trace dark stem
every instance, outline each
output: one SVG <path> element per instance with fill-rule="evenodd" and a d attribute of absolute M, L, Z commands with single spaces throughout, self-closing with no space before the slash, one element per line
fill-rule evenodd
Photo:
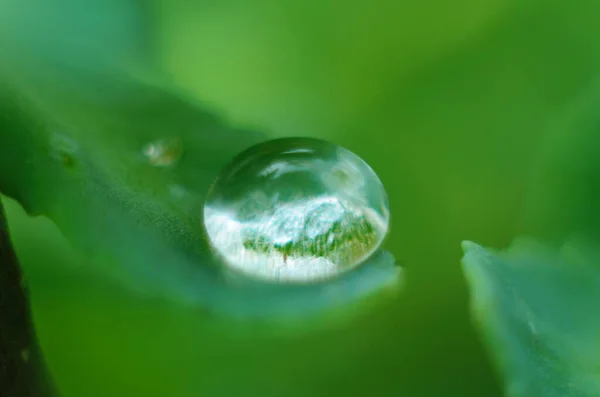
<path fill-rule="evenodd" d="M 0 396 L 7 397 L 53 397 L 57 396 L 47 371 L 37 340 L 33 324 L 30 306 L 29 296 L 18 261 L 10 240 L 2 202 L 0 200 Z"/>

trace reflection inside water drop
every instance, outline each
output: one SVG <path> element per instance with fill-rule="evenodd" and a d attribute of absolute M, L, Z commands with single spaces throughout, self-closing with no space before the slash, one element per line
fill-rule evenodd
<path fill-rule="evenodd" d="M 306 138 L 285 138 L 259 144 L 240 154 L 222 171 L 209 192 L 205 203 L 204 214 L 206 230 L 213 247 L 230 267 L 257 278 L 289 282 L 304 282 L 328 278 L 357 266 L 379 248 L 389 228 L 389 210 L 387 196 L 379 178 L 363 160 L 348 150 L 324 141 Z"/>
<path fill-rule="evenodd" d="M 173 165 L 178 161 L 182 154 L 183 150 L 182 142 L 176 138 L 169 138 L 167 139 L 161 139 L 147 143 L 142 149 L 142 153 L 146 158 L 149 164 L 158 167 L 168 167 Z"/>

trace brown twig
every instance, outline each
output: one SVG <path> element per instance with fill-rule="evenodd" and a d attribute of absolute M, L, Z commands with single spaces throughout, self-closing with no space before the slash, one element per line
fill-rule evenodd
<path fill-rule="evenodd" d="M 56 393 L 47 371 L 38 343 L 32 320 L 28 291 L 23 280 L 23 276 L 15 253 L 12 247 L 2 204 L 0 200 L 0 397 L 57 397 Z"/>

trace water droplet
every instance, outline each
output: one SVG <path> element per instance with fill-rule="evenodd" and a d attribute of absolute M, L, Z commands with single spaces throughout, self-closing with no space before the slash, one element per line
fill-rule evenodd
<path fill-rule="evenodd" d="M 261 143 L 241 153 L 222 171 L 207 195 L 204 210 L 205 227 L 211 244 L 228 266 L 255 278 L 286 282 L 305 282 L 329 278 L 358 266 L 379 248 L 388 230 L 390 217 L 387 195 L 381 182 L 373 170 L 354 153 L 328 142 L 307 138 L 284 138 Z"/>
<path fill-rule="evenodd" d="M 79 149 L 77 142 L 69 136 L 61 132 L 53 131 L 50 136 L 49 142 L 52 149 L 52 156 L 56 159 L 66 168 L 73 168 L 76 164 L 76 154 Z"/>
<path fill-rule="evenodd" d="M 146 158 L 149 164 L 158 167 L 168 167 L 174 165 L 180 158 L 183 152 L 183 146 L 180 140 L 175 138 L 157 140 L 146 144 L 142 149 L 142 153 Z"/>

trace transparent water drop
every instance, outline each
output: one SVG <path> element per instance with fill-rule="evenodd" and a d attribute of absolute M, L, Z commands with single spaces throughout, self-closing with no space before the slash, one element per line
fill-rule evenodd
<path fill-rule="evenodd" d="M 358 156 L 343 148 L 325 141 L 308 138 L 284 138 L 261 143 L 241 153 L 221 172 L 207 195 L 204 208 L 204 219 L 207 235 L 213 247 L 228 266 L 255 278 L 285 282 L 306 282 L 329 278 L 358 266 L 377 250 L 388 231 L 390 215 L 387 195 L 381 182 L 373 170 Z"/>
<path fill-rule="evenodd" d="M 167 139 L 161 139 L 147 143 L 142 149 L 142 153 L 147 158 L 148 163 L 156 167 L 168 167 L 174 165 L 180 158 L 183 152 L 183 146 L 181 141 L 176 138 L 169 138 Z"/>
<path fill-rule="evenodd" d="M 79 147 L 76 141 L 69 135 L 60 131 L 53 131 L 49 137 L 49 142 L 51 149 L 51 154 L 53 158 L 57 160 L 66 168 L 73 168 L 76 164 L 76 157 Z"/>

